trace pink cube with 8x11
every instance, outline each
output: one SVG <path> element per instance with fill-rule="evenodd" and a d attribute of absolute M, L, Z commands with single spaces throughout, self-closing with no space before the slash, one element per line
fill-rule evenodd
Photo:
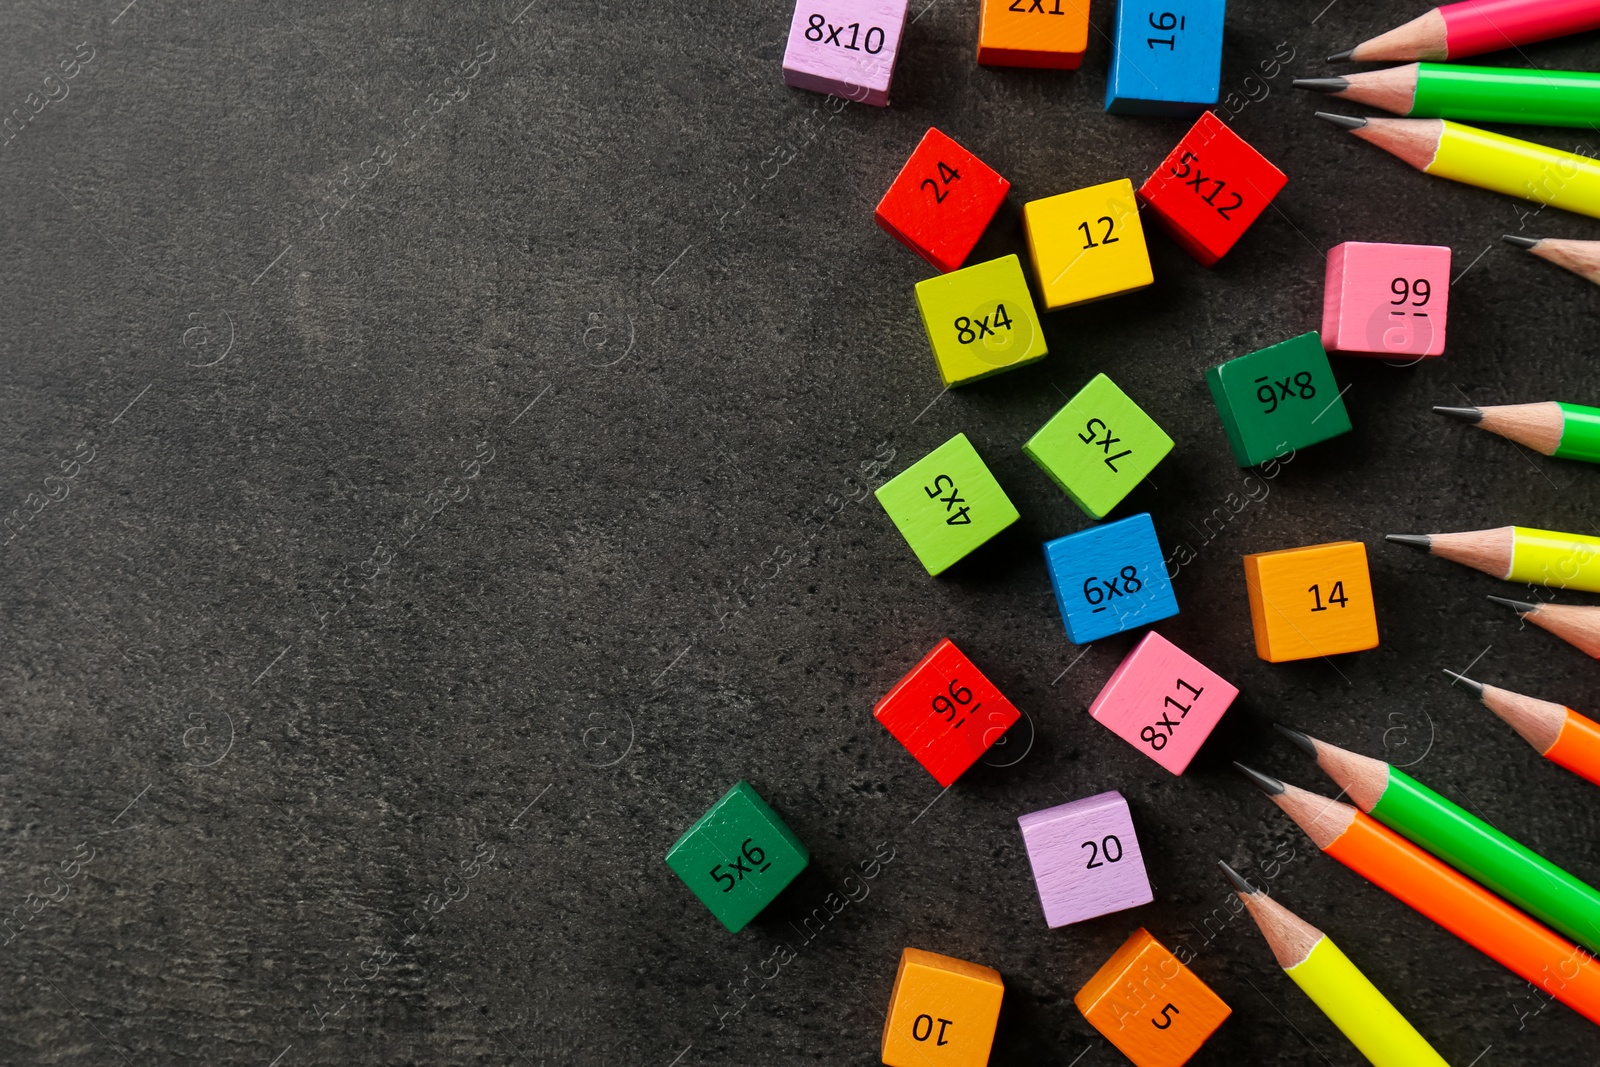
<path fill-rule="evenodd" d="M 1237 688 L 1152 630 L 1121 663 L 1089 708 L 1090 715 L 1171 773 L 1181 775 L 1239 692 Z"/>

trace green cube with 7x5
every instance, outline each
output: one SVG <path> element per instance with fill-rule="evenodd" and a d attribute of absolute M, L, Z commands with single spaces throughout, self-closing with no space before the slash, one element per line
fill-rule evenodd
<path fill-rule="evenodd" d="M 1239 467 L 1257 466 L 1299 449 L 1351 431 L 1352 426 L 1319 334 L 1309 332 L 1206 370 L 1205 377 Z"/>
<path fill-rule="evenodd" d="M 809 863 L 810 852 L 746 781 L 740 780 L 679 838 L 665 857 L 667 864 L 730 932 L 738 932 L 763 910 Z"/>
<path fill-rule="evenodd" d="M 876 490 L 877 499 L 930 575 L 937 575 L 1016 521 L 1020 516 L 965 434 L 957 434 Z"/>
<path fill-rule="evenodd" d="M 915 286 L 916 302 L 944 385 L 950 388 L 1035 361 L 1047 354 L 1046 343 L 1018 257 L 1013 254 L 924 280 Z"/>
<path fill-rule="evenodd" d="M 1090 518 L 1102 519 L 1172 450 L 1173 440 L 1103 372 L 1089 382 L 1023 446 L 1023 450 Z"/>

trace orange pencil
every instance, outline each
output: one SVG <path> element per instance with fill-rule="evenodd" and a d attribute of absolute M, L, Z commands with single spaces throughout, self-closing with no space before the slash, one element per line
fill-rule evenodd
<path fill-rule="evenodd" d="M 1237 763 L 1235 767 L 1255 784 L 1307 834 L 1319 849 L 1593 1022 L 1600 1023 L 1600 965 L 1588 951 L 1563 938 L 1350 805 L 1314 794 Z"/>
<path fill-rule="evenodd" d="M 1488 708 L 1509 725 L 1547 759 L 1600 786 L 1600 724 L 1560 704 L 1534 698 L 1477 682 L 1446 669 L 1446 674 L 1470 688 Z"/>

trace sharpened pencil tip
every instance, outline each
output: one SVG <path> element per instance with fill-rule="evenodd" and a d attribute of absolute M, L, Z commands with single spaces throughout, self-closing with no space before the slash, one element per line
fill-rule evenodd
<path fill-rule="evenodd" d="M 1218 860 L 1217 864 L 1239 893 L 1254 895 L 1260 892 L 1223 860 Z"/>
<path fill-rule="evenodd" d="M 1434 406 L 1431 411 L 1466 423 L 1475 424 L 1481 422 L 1483 414 L 1480 409 L 1473 407 Z"/>
<path fill-rule="evenodd" d="M 1506 234 L 1500 239 L 1506 243 L 1521 248 L 1530 250 L 1536 247 L 1540 243 L 1542 239 L 1537 239 L 1525 237 L 1517 235 Z"/>
<path fill-rule="evenodd" d="M 1475 681 L 1461 674 L 1445 669 L 1444 672 L 1454 680 L 1469 688 L 1475 695 L 1481 698 L 1483 696 L 1484 688 L 1483 684 Z"/>
<path fill-rule="evenodd" d="M 1349 87 L 1348 79 L 1341 77 L 1327 77 L 1323 78 L 1300 78 L 1292 80 L 1291 84 L 1294 88 L 1332 94 L 1344 91 Z"/>
<path fill-rule="evenodd" d="M 1314 759 L 1318 756 L 1316 742 L 1308 735 L 1279 723 L 1274 723 L 1274 729 Z"/>
<path fill-rule="evenodd" d="M 1356 130 L 1364 127 L 1369 123 L 1365 117 L 1345 115 L 1318 111 L 1314 116 L 1338 127 L 1348 130 Z"/>
<path fill-rule="evenodd" d="M 1351 60 L 1356 49 L 1352 48 L 1328 56 L 1326 61 L 1331 62 L 1339 62 Z"/>
<path fill-rule="evenodd" d="M 1490 595 L 1486 599 L 1511 608 L 1521 614 L 1526 614 L 1538 610 L 1538 604 Z"/>
<path fill-rule="evenodd" d="M 1232 764 L 1236 770 L 1248 779 L 1265 793 L 1272 796 L 1281 795 L 1285 790 L 1284 783 L 1279 780 L 1247 766 L 1235 760 Z"/>
<path fill-rule="evenodd" d="M 1427 535 L 1401 534 L 1386 534 L 1385 539 L 1392 543 L 1407 545 L 1427 551 L 1431 551 L 1431 537 Z"/>

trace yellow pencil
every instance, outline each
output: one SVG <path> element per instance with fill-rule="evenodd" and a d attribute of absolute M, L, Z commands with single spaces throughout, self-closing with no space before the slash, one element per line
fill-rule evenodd
<path fill-rule="evenodd" d="M 1447 1063 L 1324 933 L 1254 888 L 1223 861 L 1218 862 L 1251 914 L 1284 971 L 1375 1067 L 1450 1067 Z"/>
<path fill-rule="evenodd" d="M 1600 163 L 1585 156 L 1504 136 L 1456 122 L 1438 119 L 1368 118 L 1317 112 L 1317 116 L 1387 151 L 1426 173 L 1594 217 L 1600 217 Z"/>

